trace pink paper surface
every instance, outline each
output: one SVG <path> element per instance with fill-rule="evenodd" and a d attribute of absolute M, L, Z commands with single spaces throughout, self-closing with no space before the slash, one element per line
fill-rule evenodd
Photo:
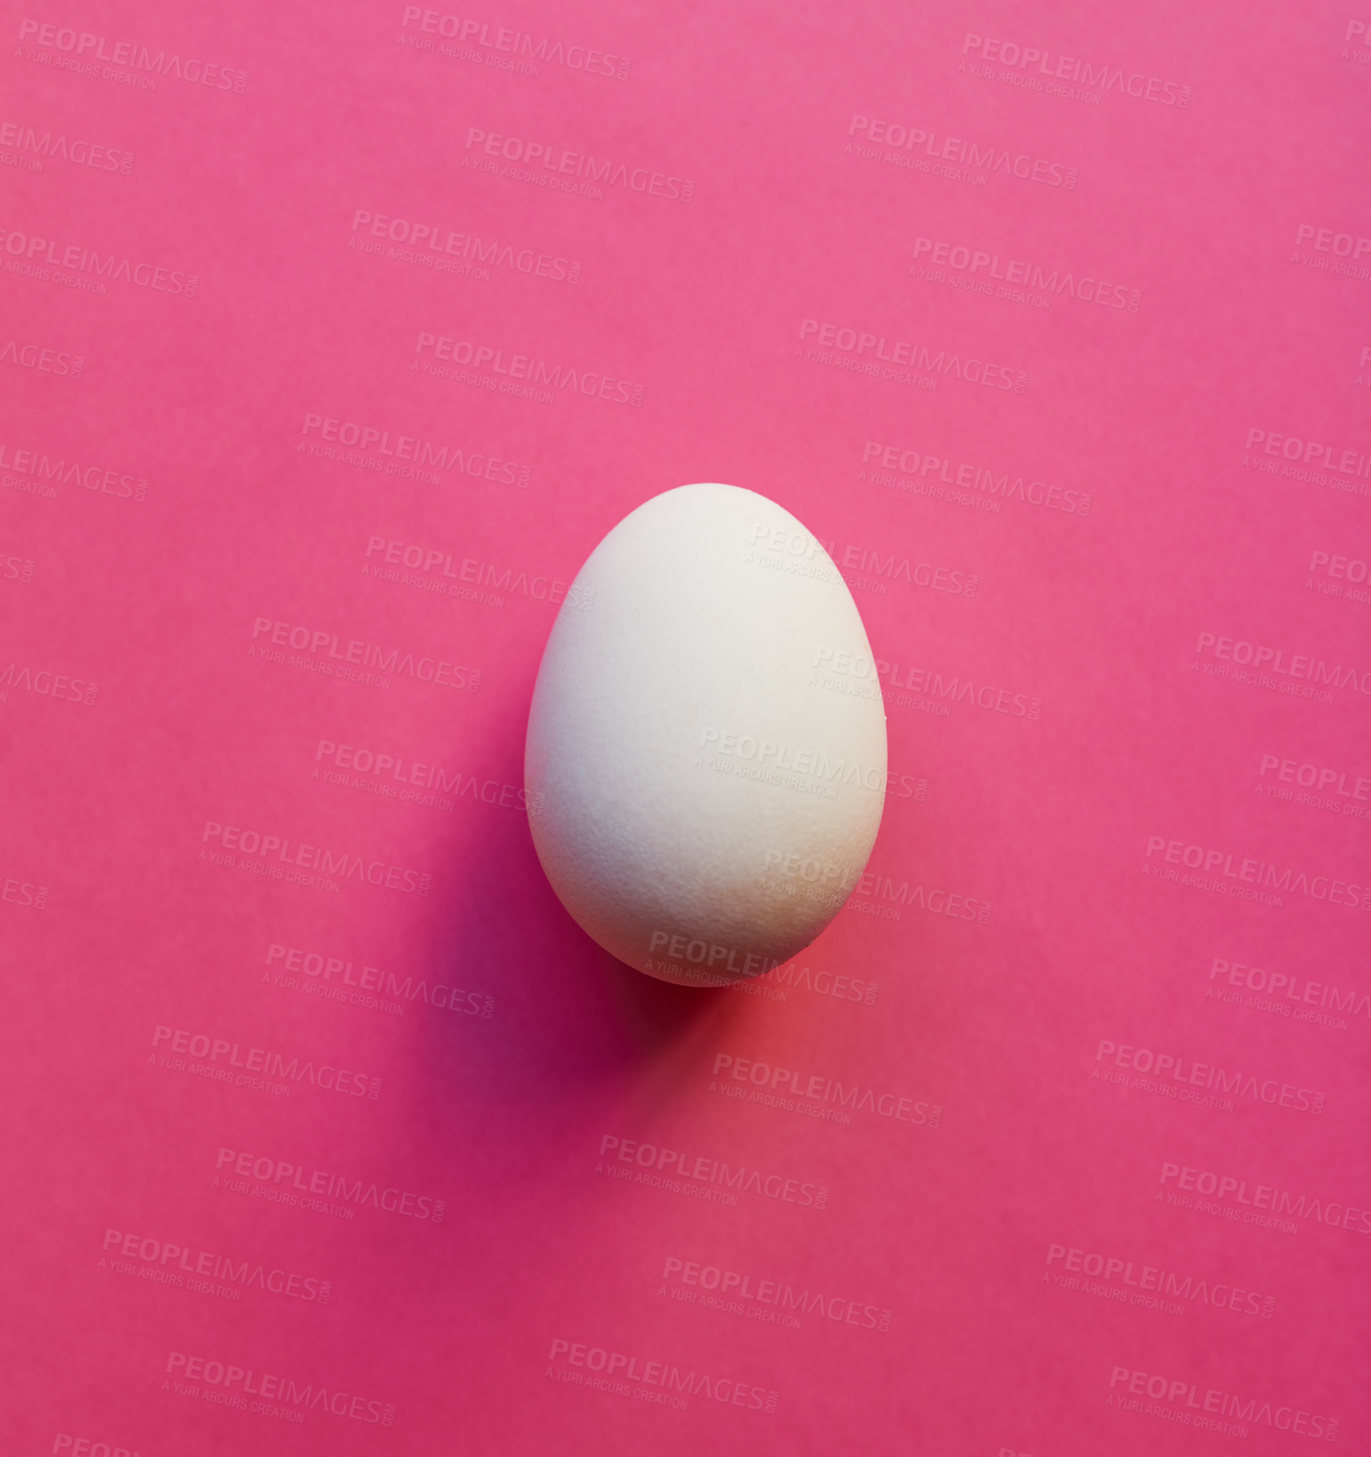
<path fill-rule="evenodd" d="M 1080 1454 L 1367 1451 L 1368 1001 L 1371 426 L 1371 212 L 1363 169 L 1370 29 L 1346 7 L 1145 6 L 642 6 L 183 5 L 4 7 L 0 718 L 6 755 L 0 917 L 7 975 L 0 1428 L 5 1454 L 665 1453 Z M 599 537 L 650 494 L 707 479 L 771 495 L 831 545 L 884 667 L 893 787 L 867 880 L 808 953 L 749 988 L 709 993 L 657 984 L 612 962 L 563 913 L 537 865 L 520 799 L 526 707 L 558 599 Z"/>

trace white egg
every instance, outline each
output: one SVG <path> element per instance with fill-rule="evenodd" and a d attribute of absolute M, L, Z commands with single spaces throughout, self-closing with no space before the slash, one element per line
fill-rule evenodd
<path fill-rule="evenodd" d="M 712 986 L 763 973 L 808 946 L 840 909 L 865 869 L 883 813 L 887 772 L 886 721 L 872 653 L 854 598 L 824 548 L 794 516 L 757 492 L 722 484 L 694 484 L 667 491 L 637 507 L 607 534 L 584 563 L 558 612 L 536 679 L 526 740 L 525 777 L 533 843 L 550 884 L 570 915 L 600 946 L 631 967 L 667 981 Z"/>

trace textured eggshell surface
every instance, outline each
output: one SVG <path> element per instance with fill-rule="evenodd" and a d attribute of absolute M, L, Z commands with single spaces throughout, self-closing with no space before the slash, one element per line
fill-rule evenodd
<path fill-rule="evenodd" d="M 825 928 L 856 886 L 872 850 L 884 806 L 887 769 L 886 719 L 866 632 L 848 587 L 818 540 L 792 514 L 758 493 L 721 483 L 674 488 L 643 503 L 609 532 L 587 559 L 559 609 L 536 679 L 526 741 L 525 775 L 532 839 L 547 878 L 566 910 L 600 946 L 631 967 L 668 981 L 713 986 L 759 974 L 797 954 Z"/>

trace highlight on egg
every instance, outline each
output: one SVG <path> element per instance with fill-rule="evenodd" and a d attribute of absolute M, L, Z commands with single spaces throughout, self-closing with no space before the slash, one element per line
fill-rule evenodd
<path fill-rule="evenodd" d="M 648 499 L 612 528 L 585 561 L 558 612 L 536 677 L 526 739 L 525 782 L 533 844 L 550 885 L 569 914 L 597 944 L 631 967 L 665 981 L 719 986 L 762 973 L 800 953 L 831 922 L 864 873 L 881 821 L 887 782 L 886 719 L 871 648 L 853 596 L 821 543 L 790 512 L 758 493 L 730 484 L 684 485 Z"/>

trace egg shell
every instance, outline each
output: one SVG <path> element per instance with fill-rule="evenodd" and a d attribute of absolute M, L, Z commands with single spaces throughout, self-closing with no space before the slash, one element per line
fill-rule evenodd
<path fill-rule="evenodd" d="M 728 484 L 685 485 L 650 498 L 611 529 L 582 566 L 557 614 L 537 675 L 527 731 L 525 777 L 532 841 L 550 884 L 569 914 L 600 946 L 628 965 L 665 981 L 717 986 L 762 973 L 797 954 L 823 930 L 848 898 L 867 864 L 882 817 L 887 773 L 886 719 L 871 648 L 852 594 L 822 545 L 793 515 L 763 495 Z"/>

